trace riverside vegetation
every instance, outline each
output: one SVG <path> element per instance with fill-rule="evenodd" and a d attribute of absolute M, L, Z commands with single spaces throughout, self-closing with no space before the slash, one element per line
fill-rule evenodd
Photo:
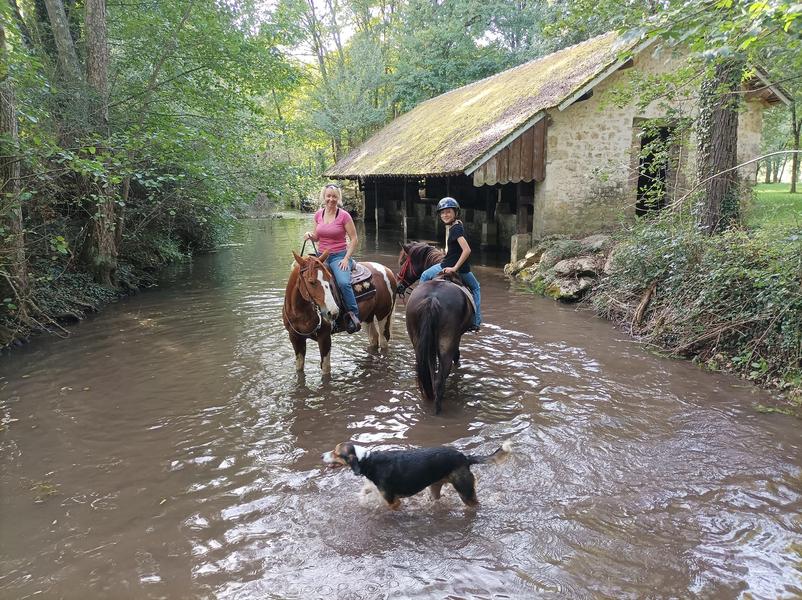
<path fill-rule="evenodd" d="M 759 186 L 755 204 L 748 210 L 748 227 L 732 228 L 714 236 L 705 235 L 692 222 L 675 214 L 640 220 L 609 237 L 594 236 L 585 240 L 545 239 L 529 258 L 507 267 L 507 273 L 528 282 L 535 291 L 558 299 L 579 300 L 656 350 L 670 355 L 690 359 L 709 370 L 732 372 L 758 384 L 783 391 L 777 404 L 759 409 L 802 416 L 802 215 L 792 200 L 796 195 L 779 193 L 775 186 Z M 578 282 L 587 280 L 582 290 L 559 283 L 565 277 Z M 779 194 L 775 201 L 788 197 L 786 204 L 772 202 L 765 194 Z"/>

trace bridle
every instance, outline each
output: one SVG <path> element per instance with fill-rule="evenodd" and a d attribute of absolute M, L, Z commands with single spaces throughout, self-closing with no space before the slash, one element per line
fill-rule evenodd
<path fill-rule="evenodd" d="M 298 287 L 304 286 L 304 290 L 301 293 L 301 297 L 312 305 L 314 309 L 318 319 L 317 325 L 313 329 L 306 333 L 298 331 L 293 325 L 289 317 L 287 310 L 287 306 L 288 298 L 285 297 L 285 302 L 283 308 L 283 316 L 285 317 L 290 329 L 298 335 L 305 337 L 309 337 L 317 333 L 322 326 L 323 318 L 318 304 L 312 299 L 312 295 L 309 291 L 308 285 L 304 276 L 305 272 L 314 267 L 311 264 L 299 269 L 299 278 Z M 325 269 L 324 265 L 315 258 L 315 262 L 322 268 Z"/>
<path fill-rule="evenodd" d="M 438 253 L 441 259 L 443 254 L 427 244 L 420 243 L 412 245 L 412 252 L 402 248 L 402 252 L 406 255 L 406 260 L 402 265 L 397 277 L 398 283 L 398 295 L 403 297 L 410 288 L 411 285 L 418 281 L 423 272 L 428 267 L 427 263 L 432 258 L 439 260 Z M 416 261 L 421 264 L 421 270 L 419 273 L 415 266 Z"/>
<path fill-rule="evenodd" d="M 400 270 L 397 278 L 401 286 L 398 286 L 403 290 L 398 294 L 403 296 L 406 291 L 413 283 L 419 279 L 420 274 L 415 271 L 411 255 L 405 252 L 407 258 Z M 408 275 L 410 278 L 409 282 L 407 279 Z"/>

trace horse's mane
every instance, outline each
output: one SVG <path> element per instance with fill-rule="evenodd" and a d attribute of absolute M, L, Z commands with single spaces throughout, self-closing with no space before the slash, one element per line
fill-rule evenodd
<path fill-rule="evenodd" d="M 404 250 L 409 257 L 413 265 L 419 268 L 425 265 L 430 266 L 441 261 L 445 254 L 439 249 L 424 242 L 412 242 L 404 247 Z"/>

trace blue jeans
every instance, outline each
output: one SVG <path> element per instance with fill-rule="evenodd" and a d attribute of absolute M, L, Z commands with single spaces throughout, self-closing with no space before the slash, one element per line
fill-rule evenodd
<path fill-rule="evenodd" d="M 474 325 L 478 327 L 482 322 L 480 305 L 481 301 L 480 284 L 472 272 L 458 273 L 468 288 L 471 290 L 476 308 L 474 321 Z M 439 274 L 444 269 L 440 264 L 436 264 L 424 271 L 419 278 L 421 282 L 429 281 Z"/>
<path fill-rule="evenodd" d="M 351 270 L 354 266 L 354 260 L 350 259 L 349 269 L 344 271 L 339 268 L 338 263 L 346 256 L 346 250 L 339 252 L 330 254 L 326 261 L 334 276 L 346 307 L 346 310 L 351 312 L 359 319 L 359 310 L 351 284 Z"/>

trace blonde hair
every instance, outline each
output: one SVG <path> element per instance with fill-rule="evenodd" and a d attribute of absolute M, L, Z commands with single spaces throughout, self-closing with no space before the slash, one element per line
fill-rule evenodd
<path fill-rule="evenodd" d="M 333 189 L 337 196 L 337 203 L 338 207 L 342 207 L 342 191 L 339 185 L 331 183 L 333 184 L 328 184 L 322 187 L 319 197 L 321 206 L 325 206 L 325 194 L 328 189 Z"/>

